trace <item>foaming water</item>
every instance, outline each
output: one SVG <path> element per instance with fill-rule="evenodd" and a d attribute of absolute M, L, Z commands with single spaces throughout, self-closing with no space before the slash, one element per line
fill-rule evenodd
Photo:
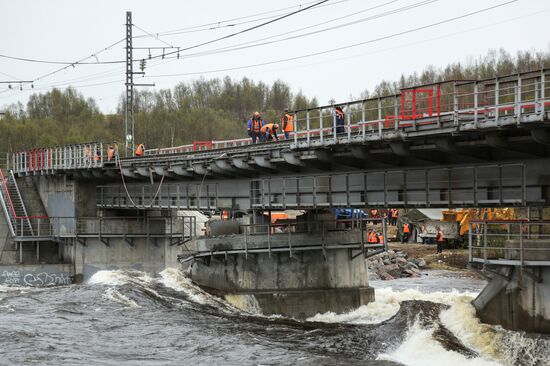
<path fill-rule="evenodd" d="M 543 338 L 530 338 L 520 333 L 507 331 L 480 323 L 470 302 L 484 284 L 454 278 L 445 273 L 427 276 L 420 279 L 376 283 L 376 301 L 344 314 L 318 314 L 304 322 L 278 316 L 262 317 L 256 299 L 249 295 L 228 296 L 223 300 L 200 289 L 181 270 L 168 269 L 154 277 L 138 271 L 98 271 L 86 284 L 44 289 L 0 288 L 0 323 L 5 337 L 0 337 L 0 363 L 9 365 L 30 364 L 53 365 L 65 364 L 78 365 L 184 365 L 191 364 L 242 365 L 274 364 L 291 365 L 345 364 L 392 365 L 523 365 L 536 366 L 549 364 L 550 356 L 540 349 L 550 347 L 550 341 Z"/>
<path fill-rule="evenodd" d="M 448 305 L 452 305 L 460 298 L 466 298 L 471 300 L 477 295 L 468 291 L 463 292 L 453 289 L 449 292 L 438 291 L 431 293 L 426 293 L 422 292 L 417 289 L 410 289 L 402 291 L 396 291 L 389 287 L 375 289 L 375 301 L 344 314 L 337 314 L 330 312 L 316 315 L 307 319 L 309 321 L 318 321 L 332 323 L 371 324 L 379 323 L 390 318 L 396 314 L 400 308 L 400 304 L 404 301 L 416 300 L 417 301 L 429 301 Z"/>
<path fill-rule="evenodd" d="M 405 341 L 400 345 L 389 353 L 383 353 L 378 356 L 378 359 L 398 362 L 410 366 L 439 366 L 443 365 L 450 366 L 497 366 L 502 364 L 497 361 L 480 357 L 470 358 L 460 353 L 445 349 L 434 337 L 434 328 L 426 328 L 421 326 L 419 322 L 415 322 L 407 332 Z"/>
<path fill-rule="evenodd" d="M 114 288 L 110 288 L 105 291 L 104 297 L 109 300 L 111 300 L 118 303 L 128 307 L 131 307 L 136 308 L 140 306 L 133 300 L 124 295 Z"/>

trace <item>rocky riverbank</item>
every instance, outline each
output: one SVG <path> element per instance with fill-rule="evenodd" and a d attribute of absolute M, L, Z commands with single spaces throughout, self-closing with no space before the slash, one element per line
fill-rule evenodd
<path fill-rule="evenodd" d="M 426 261 L 422 258 L 409 258 L 408 254 L 402 251 L 387 250 L 389 251 L 374 257 L 367 259 L 368 264 L 369 274 L 371 278 L 375 277 L 384 280 L 389 280 L 406 277 L 421 277 L 421 269 L 426 268 Z"/>

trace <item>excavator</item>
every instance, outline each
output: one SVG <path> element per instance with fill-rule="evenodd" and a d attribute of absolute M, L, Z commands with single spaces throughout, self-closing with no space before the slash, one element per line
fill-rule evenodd
<path fill-rule="evenodd" d="M 443 222 L 457 222 L 459 226 L 459 235 L 462 236 L 468 234 L 470 220 L 512 220 L 516 219 L 516 212 L 514 208 L 482 208 L 480 209 L 452 209 L 443 211 Z"/>

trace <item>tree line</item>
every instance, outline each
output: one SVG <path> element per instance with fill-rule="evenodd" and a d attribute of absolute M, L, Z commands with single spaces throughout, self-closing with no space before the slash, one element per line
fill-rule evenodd
<path fill-rule="evenodd" d="M 255 111 L 260 111 L 268 122 L 277 121 L 284 108 L 299 109 L 316 107 L 320 104 L 315 97 L 307 97 L 300 91 L 294 93 L 289 83 L 279 80 L 269 84 L 245 78 L 238 80 L 227 78 L 201 79 L 190 82 L 181 82 L 172 89 L 162 89 L 155 91 L 139 91 L 135 93 L 134 108 L 136 127 L 136 142 L 145 143 L 147 147 L 175 146 L 198 141 L 244 137 L 247 119 Z M 31 95 L 26 105 L 16 103 L 3 108 L 4 116 L 0 120 L 0 144 L 2 151 L 14 151 L 36 146 L 46 146 L 93 141 L 124 141 L 124 127 L 125 103 L 122 95 L 115 114 L 102 114 L 93 98 L 86 98 L 75 89 L 70 87 L 63 90 L 57 89 Z M 461 63 L 454 63 L 442 68 L 428 66 L 420 73 L 404 75 L 398 80 L 382 81 L 371 90 L 361 92 L 360 99 L 395 94 L 403 87 L 449 80 L 466 79 L 481 79 L 550 67 L 550 52 L 524 51 L 512 56 L 502 49 L 489 51 L 487 55 Z M 330 99 L 327 104 L 335 102 Z"/>

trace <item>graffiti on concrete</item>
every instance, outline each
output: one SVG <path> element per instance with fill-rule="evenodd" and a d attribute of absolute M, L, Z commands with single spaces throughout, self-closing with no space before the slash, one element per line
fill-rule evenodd
<path fill-rule="evenodd" d="M 13 271 L 7 270 L 5 270 L 0 273 L 0 283 L 8 285 L 20 285 L 20 271 L 16 270 L 11 270 Z"/>
<path fill-rule="evenodd" d="M 71 278 L 68 274 L 64 273 L 55 274 L 51 274 L 44 272 L 36 274 L 30 273 L 26 274 L 23 278 L 23 284 L 27 286 L 45 286 L 64 285 L 68 285 L 72 283 Z"/>
<path fill-rule="evenodd" d="M 4 270 L 0 272 L 0 284 L 11 285 L 27 286 L 40 287 L 45 286 L 68 285 L 73 282 L 72 277 L 67 273 L 27 272 L 28 271 L 23 272 L 18 270 Z"/>

